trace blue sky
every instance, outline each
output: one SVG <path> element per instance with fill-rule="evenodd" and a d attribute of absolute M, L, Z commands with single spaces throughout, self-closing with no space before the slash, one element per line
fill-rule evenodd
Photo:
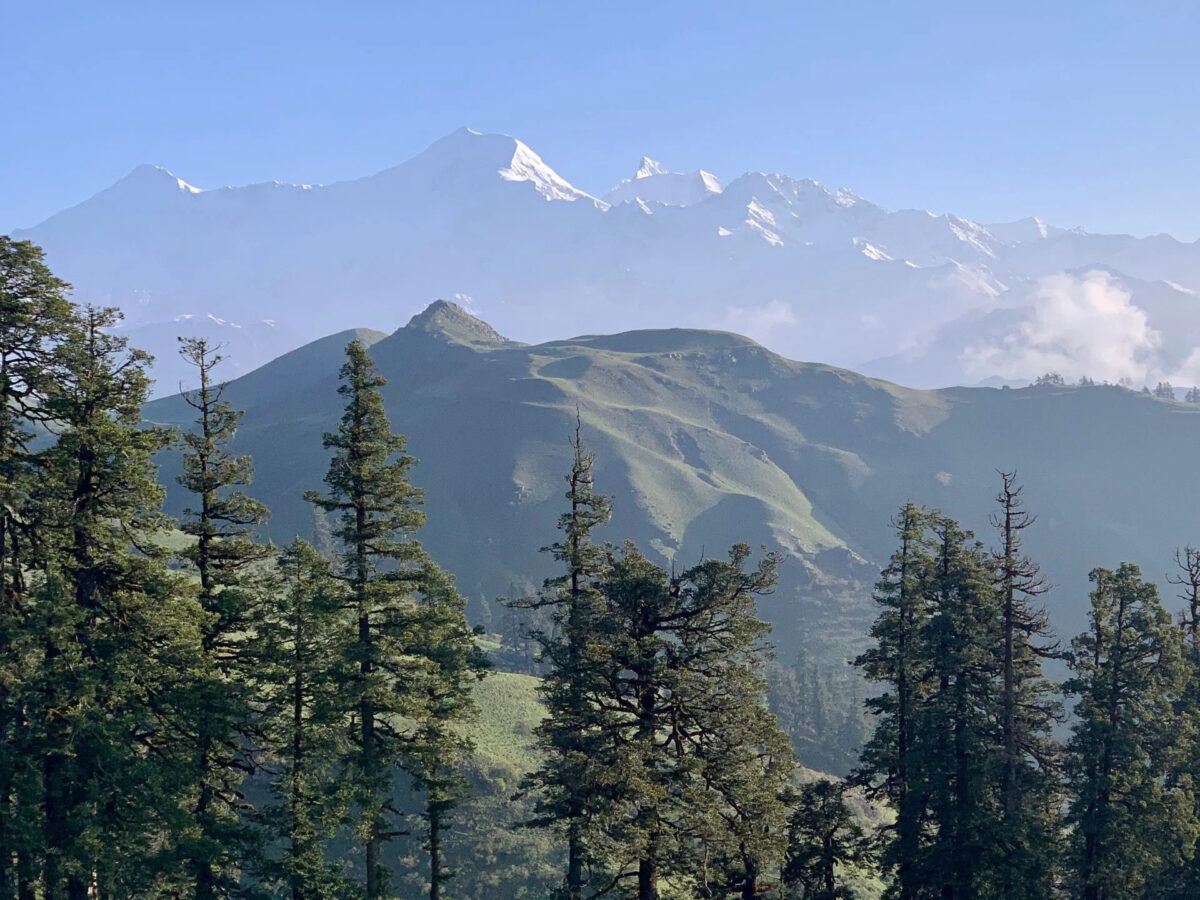
<path fill-rule="evenodd" d="M 1166 231 L 1189 240 L 1200 237 L 1200 6 L 1194 2 L 894 2 L 548 3 L 270 2 L 76 2 L 6 3 L 0 11 L 0 229 L 27 226 L 102 189 L 141 162 L 155 162 L 201 188 L 268 180 L 321 183 L 362 176 L 402 161 L 460 125 L 519 136 L 575 185 L 598 194 L 631 173 L 644 153 L 679 171 L 705 167 L 726 180 L 748 169 L 778 171 L 850 188 L 887 207 L 919 206 L 992 222 L 1034 213 L 1056 224 L 1147 234 Z"/>

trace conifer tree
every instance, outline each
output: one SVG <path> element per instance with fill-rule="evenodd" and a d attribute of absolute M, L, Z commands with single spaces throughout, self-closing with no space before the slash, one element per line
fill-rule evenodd
<path fill-rule="evenodd" d="M 73 313 L 66 297 L 69 286 L 51 273 L 38 246 L 0 235 L 0 746 L 6 749 L 0 756 L 0 900 L 31 897 L 38 863 L 36 833 L 40 831 L 37 797 L 39 782 L 29 705 L 22 689 L 39 643 L 28 624 L 27 571 L 37 568 L 39 502 L 36 497 L 40 454 L 33 449 L 34 426 L 45 421 L 47 396 L 55 387 L 54 349 L 63 338 Z"/>
<path fill-rule="evenodd" d="M 336 516 L 334 535 L 342 549 L 337 575 L 347 587 L 347 602 L 356 621 L 355 639 L 347 651 L 355 670 L 344 693 L 354 730 L 345 765 L 354 787 L 355 828 L 365 852 L 364 900 L 379 900 L 389 895 L 391 878 L 380 861 L 383 844 L 402 831 L 392 796 L 393 773 L 419 745 L 421 724 L 444 723 L 467 715 L 471 706 L 457 698 L 439 713 L 429 697 L 442 691 L 460 698 L 465 671 L 479 667 L 478 657 L 463 651 L 468 630 L 460 601 L 445 575 L 410 535 L 424 524 L 421 493 L 408 482 L 414 459 L 404 453 L 405 439 L 391 432 L 380 389 L 386 384 L 357 340 L 347 347 L 347 360 L 340 372 L 346 407 L 337 431 L 325 435 L 324 446 L 335 451 L 325 480 L 327 493 L 311 492 L 305 496 L 320 509 Z M 439 649 L 424 643 L 420 633 L 438 621 L 452 622 L 454 663 L 438 658 Z M 425 679 L 448 678 L 433 689 Z"/>
<path fill-rule="evenodd" d="M 58 383 L 47 407 L 58 440 L 45 458 L 43 503 L 52 520 L 47 527 L 47 574 L 38 603 L 44 655 L 38 678 L 41 694 L 44 857 L 43 891 L 46 900 L 111 898 L 165 890 L 172 874 L 162 868 L 162 837 L 174 831 L 169 811 L 178 807 L 182 785 L 170 751 L 175 710 L 162 707 L 177 685 L 198 632 L 195 611 L 149 538 L 161 525 L 162 488 L 156 484 L 152 455 L 166 443 L 163 433 L 141 427 L 141 409 L 149 383 L 144 371 L 149 359 L 110 332 L 120 319 L 114 311 L 87 307 L 57 349 Z"/>
<path fill-rule="evenodd" d="M 933 570 L 928 584 L 930 616 L 921 645 L 930 685 L 915 712 L 913 741 L 917 765 L 909 773 L 926 799 L 929 836 L 919 852 L 929 896 L 964 899 L 985 896 L 994 875 L 985 867 L 984 850 L 995 840 L 996 792 L 989 782 L 989 762 L 995 716 L 1000 623 L 988 556 L 971 535 L 945 516 L 933 516 L 929 522 L 933 543 Z"/>
<path fill-rule="evenodd" d="M 769 554 L 751 571 L 744 570 L 750 551 L 745 545 L 734 546 L 728 562 L 707 560 L 674 579 L 628 544 L 623 553 L 613 555 L 600 585 L 606 602 L 603 639 L 607 654 L 606 690 L 596 698 L 604 713 L 621 722 L 609 731 L 605 760 L 612 812 L 602 817 L 604 836 L 617 859 L 619 877 L 632 879 L 637 900 L 658 900 L 661 877 L 704 870 L 704 852 L 713 848 L 718 828 L 726 829 L 723 856 L 734 865 L 725 867 L 743 897 L 754 894 L 759 874 L 780 857 L 787 818 L 783 800 L 791 766 L 791 751 L 774 718 L 761 712 L 765 687 L 756 665 L 766 627 L 753 612 L 753 598 L 774 586 L 776 559 Z"/>
<path fill-rule="evenodd" d="M 819 780 L 802 786 L 793 814 L 789 820 L 786 862 L 782 872 L 782 881 L 788 897 L 797 900 L 854 900 L 856 893 L 838 879 L 846 867 L 870 864 L 872 855 L 869 840 L 856 821 L 845 797 L 846 785 L 835 781 Z"/>
<path fill-rule="evenodd" d="M 1001 473 L 1002 485 L 996 501 L 1001 509 L 991 517 L 1001 543 L 993 558 L 1000 605 L 1001 688 L 999 718 L 999 745 L 997 759 L 1000 798 L 999 831 L 990 845 L 998 896 L 1007 900 L 1035 900 L 1049 895 L 1052 876 L 1059 775 L 1058 747 L 1052 732 L 1061 711 L 1054 687 L 1042 674 L 1042 661 L 1059 655 L 1057 643 L 1053 640 L 1046 611 L 1037 601 L 1048 590 L 1037 565 L 1022 553 L 1023 532 L 1034 524 L 1036 518 L 1025 511 L 1014 473 Z"/>
<path fill-rule="evenodd" d="M 1067 750 L 1068 770 L 1073 797 L 1068 814 L 1075 889 L 1082 900 L 1106 900 L 1142 896 L 1165 868 L 1176 864 L 1196 838 L 1190 798 L 1185 805 L 1164 786 L 1170 744 L 1175 726 L 1175 701 L 1182 685 L 1179 635 L 1159 602 L 1154 584 L 1142 580 L 1138 567 L 1124 562 L 1117 570 L 1095 569 L 1090 576 L 1093 584 L 1090 629 L 1073 640 L 1070 660 L 1073 676 L 1064 687 L 1079 699 L 1074 709 L 1076 720 Z"/>
<path fill-rule="evenodd" d="M 883 609 L 870 630 L 876 644 L 854 661 L 869 679 L 887 686 L 885 692 L 866 701 L 867 710 L 876 717 L 875 731 L 862 750 L 856 779 L 867 788 L 869 796 L 887 801 L 897 813 L 881 862 L 897 874 L 892 894 L 902 900 L 919 898 L 925 879 L 920 864 L 928 798 L 919 782 L 918 709 L 930 690 L 923 637 L 930 618 L 929 581 L 935 569 L 926 530 L 931 513 L 908 503 L 893 520 L 899 544 L 875 589 L 875 600 Z"/>
<path fill-rule="evenodd" d="M 724 882 L 747 900 L 757 896 L 762 881 L 783 858 L 787 839 L 787 821 L 796 761 L 789 740 L 765 705 L 766 683 L 762 673 L 763 659 L 771 651 L 765 640 L 770 628 L 756 616 L 755 597 L 771 590 L 776 582 L 776 557 L 768 554 L 753 571 L 745 571 L 750 548 L 737 544 L 727 560 L 707 559 L 683 574 L 673 586 L 678 605 L 675 621 L 667 621 L 665 630 L 673 639 L 668 665 L 680 673 L 673 688 L 671 722 L 681 741 L 692 741 L 695 760 L 684 795 L 688 805 L 681 825 L 697 834 L 706 853 L 714 850 L 725 859 Z"/>
<path fill-rule="evenodd" d="M 416 702 L 413 716 L 417 722 L 402 763 L 424 795 L 422 817 L 425 823 L 424 845 L 429 859 L 429 900 L 442 900 L 446 884 L 455 874 L 445 866 L 444 843 L 452 813 L 467 791 L 461 763 L 474 747 L 457 726 L 476 715 L 472 686 L 488 669 L 488 660 L 476 645 L 474 632 L 469 628 L 465 616 L 465 600 L 455 589 L 451 577 L 430 565 L 414 595 L 409 651 L 420 663 L 420 670 L 412 681 Z"/>
<path fill-rule="evenodd" d="M 334 765 L 344 754 L 344 723 L 338 695 L 347 673 L 343 651 L 353 635 L 352 624 L 344 612 L 344 586 L 334 577 L 331 562 L 306 542 L 297 538 L 278 555 L 278 601 L 255 632 L 260 681 L 265 687 L 263 746 L 274 761 L 275 778 L 271 786 L 273 800 L 259 818 L 279 856 L 262 867 L 262 880 L 292 900 L 330 900 L 351 896 L 350 884 L 341 864 L 327 860 L 326 848 L 343 818 L 344 792 L 340 791 Z"/>
<path fill-rule="evenodd" d="M 240 784 L 253 767 L 247 753 L 253 739 L 254 712 L 250 697 L 242 686 L 253 678 L 253 667 L 247 664 L 247 644 L 260 602 L 261 576 L 253 571 L 271 555 L 272 549 L 255 541 L 252 528 L 267 522 L 267 508 L 239 490 L 252 482 L 251 458 L 232 454 L 230 447 L 241 415 L 223 399 L 224 385 L 214 381 L 214 371 L 224 358 L 205 338 L 180 338 L 180 356 L 197 370 L 198 387 L 182 396 L 197 413 L 196 429 L 183 434 L 183 472 L 178 481 L 195 500 L 184 513 L 181 530 L 195 539 L 183 553 L 198 578 L 198 600 L 204 615 L 198 661 L 193 680 L 189 719 L 194 726 L 193 749 L 195 792 L 190 811 L 195 824 L 183 847 L 195 884 L 195 900 L 210 900 L 237 895 L 240 878 L 239 865 L 248 853 L 250 836 L 241 813 Z"/>
<path fill-rule="evenodd" d="M 511 602 L 516 607 L 553 608 L 553 629 L 532 632 L 549 667 L 540 685 L 548 716 L 537 729 L 538 743 L 545 755 L 541 767 L 529 777 L 527 786 L 538 790 L 536 825 L 555 824 L 564 828 L 568 853 L 563 893 L 568 900 L 581 900 L 591 867 L 598 862 L 585 845 L 589 824 L 603 799 L 601 760 L 608 732 L 601 710 L 592 698 L 602 686 L 596 682 L 605 657 L 602 621 L 605 603 L 596 583 L 605 570 L 607 555 L 604 546 L 592 543 L 592 530 L 610 519 L 610 501 L 594 489 L 594 455 L 584 451 L 580 420 L 578 416 L 572 442 L 572 468 L 566 477 L 568 509 L 557 523 L 563 538 L 546 548 L 564 568 L 563 574 L 546 581 L 542 594 L 532 601 Z"/>

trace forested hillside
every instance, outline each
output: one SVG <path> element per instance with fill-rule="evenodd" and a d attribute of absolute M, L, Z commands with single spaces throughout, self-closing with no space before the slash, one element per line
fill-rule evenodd
<path fill-rule="evenodd" d="M 1200 745 L 1200 552 L 1163 534 L 1188 527 L 1192 486 L 1183 466 L 1199 421 L 1194 405 L 1114 387 L 1046 382 L 1025 391 L 911 391 L 832 368 L 789 362 L 734 334 L 644 331 L 525 347 L 441 302 L 389 337 L 363 331 L 333 336 L 227 385 L 220 348 L 199 337 L 179 340 L 195 388 L 148 406 L 148 357 L 119 335 L 116 311 L 72 304 L 34 245 L 0 239 L 0 811 L 0 900 L 107 900 L 162 897 L 327 900 L 467 897 L 796 898 L 1188 898 L 1198 890 L 1200 815 L 1194 788 Z M 1135 467 L 1145 433 L 1154 436 L 1158 462 L 1115 491 L 1103 478 Z M 1089 555 L 1084 596 L 1046 577 Z M 1164 559 L 1175 603 L 1133 561 L 1140 552 Z M 1019 457 L 1024 471 L 979 469 L 1002 453 Z"/>

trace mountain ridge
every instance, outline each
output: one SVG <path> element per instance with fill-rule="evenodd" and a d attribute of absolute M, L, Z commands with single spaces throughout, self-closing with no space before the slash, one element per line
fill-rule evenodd
<path fill-rule="evenodd" d="M 663 564 L 719 553 L 736 540 L 780 550 L 784 557 L 780 590 L 762 603 L 779 647 L 810 650 L 832 665 L 860 648 L 873 611 L 871 587 L 892 546 L 888 520 L 906 500 L 941 508 L 988 541 L 996 471 L 1017 469 L 1038 522 L 1026 548 L 1057 587 L 1050 599 L 1053 622 L 1066 638 L 1083 627 L 1089 569 L 1128 558 L 1162 581 L 1175 546 L 1192 541 L 1200 475 L 1190 463 L 1200 435 L 1200 408 L 1112 386 L 916 390 L 828 365 L 793 361 L 735 334 L 688 329 L 646 330 L 563 339 L 532 345 L 505 343 L 463 345 L 422 328 L 421 319 L 372 342 L 369 350 L 389 384 L 382 390 L 388 414 L 418 460 L 413 481 L 424 490 L 430 519 L 422 540 L 457 578 L 477 617 L 498 597 L 535 589 L 553 566 L 537 549 L 553 540 L 576 413 L 597 459 L 597 489 L 614 497 L 614 519 L 600 539 L 632 539 Z M 356 335 L 343 332 L 228 384 L 228 400 L 246 412 L 234 446 L 255 456 L 256 478 L 251 491 L 275 511 L 269 535 L 279 544 L 314 527 L 301 493 L 318 485 L 329 460 L 320 440 L 341 414 L 337 387 L 338 347 Z M 186 428 L 195 412 L 174 396 L 148 405 L 147 419 Z M 162 470 L 173 510 L 183 501 L 174 487 L 172 456 Z M 1147 466 L 1145 435 L 1153 435 L 1155 465 Z"/>
<path fill-rule="evenodd" d="M 436 297 L 459 298 L 511 338 L 536 344 L 566 333 L 683 326 L 740 331 L 792 358 L 818 358 L 854 369 L 887 358 L 882 374 L 922 386 L 1031 378 L 1056 365 L 1070 378 L 1200 381 L 1200 338 L 1180 339 L 1141 291 L 1158 280 L 1200 293 L 1200 244 L 1062 229 L 1033 218 L 989 226 L 952 214 L 886 209 L 846 189 L 832 190 L 810 179 L 750 172 L 722 184 L 706 172 L 672 173 L 652 160 L 602 199 L 580 190 L 517 138 L 458 129 L 413 158 L 369 176 L 322 186 L 271 184 L 202 190 L 163 169 L 140 167 L 116 185 L 18 235 L 45 245 L 51 266 L 86 299 L 122 307 L 131 329 L 213 316 L 234 324 L 268 319 L 296 337 L 291 346 L 367 321 L 393 330 Z M 290 347 L 239 347 L 255 365 Z M 945 329 L 966 334 L 967 355 L 937 337 Z M 1107 286 L 1085 275 L 1062 281 L 1063 272 L 1108 271 Z M 165 341 L 148 349 L 169 360 L 174 351 Z"/>

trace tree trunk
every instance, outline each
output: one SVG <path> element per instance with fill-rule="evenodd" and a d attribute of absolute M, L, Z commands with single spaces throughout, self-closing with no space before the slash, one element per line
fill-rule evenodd
<path fill-rule="evenodd" d="M 638 887 L 637 900 L 658 900 L 658 878 L 657 861 L 655 857 L 655 849 L 652 844 L 639 861 L 638 878 Z"/>
<path fill-rule="evenodd" d="M 441 820 L 442 814 L 439 807 L 431 805 L 429 813 L 429 823 L 428 846 L 430 861 L 430 885 L 429 896 L 430 900 L 441 900 L 443 879 L 441 837 Z"/>
<path fill-rule="evenodd" d="M 579 821 L 576 817 L 569 823 L 567 839 L 568 848 L 567 893 L 567 900 L 582 900 L 583 894 L 583 862 Z"/>

